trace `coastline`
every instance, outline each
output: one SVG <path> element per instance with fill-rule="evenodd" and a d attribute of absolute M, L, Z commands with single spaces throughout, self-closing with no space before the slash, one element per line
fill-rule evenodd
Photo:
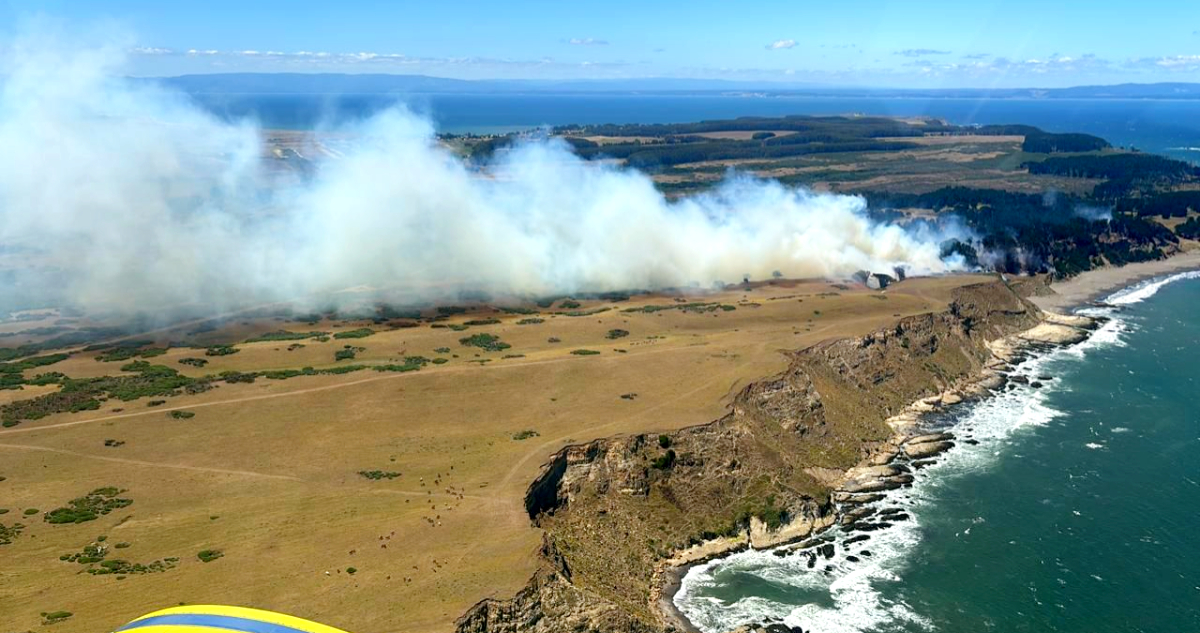
<path fill-rule="evenodd" d="M 833 520 L 827 525 L 796 538 L 782 539 L 759 549 L 772 549 L 803 541 L 799 548 L 813 542 L 827 529 L 839 524 L 862 502 L 883 492 L 909 485 L 913 478 L 904 462 L 932 459 L 955 446 L 954 434 L 937 432 L 923 427 L 925 415 L 965 403 L 982 401 L 1008 384 L 1007 373 L 1030 353 L 1048 347 L 1065 347 L 1085 342 L 1101 323 L 1090 317 L 1062 314 L 1089 301 L 1146 279 L 1193 268 L 1200 268 L 1200 251 L 1192 251 L 1189 258 L 1178 257 L 1150 263 L 1161 265 L 1123 274 L 1096 275 L 1070 289 L 1065 301 L 1041 303 L 1040 299 L 1056 298 L 1060 295 L 1028 297 L 1042 312 L 1040 322 L 1034 327 L 987 342 L 992 359 L 978 372 L 961 380 L 940 394 L 915 401 L 899 414 L 886 421 L 894 432 L 890 439 L 874 449 L 860 462 L 845 472 L 834 490 L 831 503 Z M 746 549 L 747 542 L 721 544 L 710 542 L 697 546 L 706 548 L 703 556 L 676 558 L 666 562 L 657 572 L 655 603 L 664 622 L 686 633 L 701 633 L 676 604 L 675 599 L 684 578 L 693 567 Z M 762 624 L 746 623 L 736 629 L 735 633 L 765 631 Z M 1119 268 L 1093 272 L 1123 271 Z"/>
<path fill-rule="evenodd" d="M 1119 267 L 1111 267 L 1089 270 L 1070 279 L 1054 283 L 1050 286 L 1055 294 L 1028 297 L 1031 301 L 1043 310 L 1054 312 L 1070 312 L 1118 291 L 1144 281 L 1168 274 L 1200 269 L 1200 248 L 1193 248 L 1162 260 L 1134 263 Z"/>

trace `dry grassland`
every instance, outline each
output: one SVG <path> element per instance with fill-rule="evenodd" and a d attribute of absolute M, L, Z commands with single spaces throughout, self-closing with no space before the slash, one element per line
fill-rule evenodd
<path fill-rule="evenodd" d="M 544 324 L 516 325 L 532 315 L 505 314 L 486 308 L 443 323 L 493 317 L 503 322 L 456 331 L 428 326 L 383 331 L 366 338 L 299 341 L 305 346 L 288 352 L 289 342 L 246 343 L 236 355 L 212 357 L 203 369 L 178 364 L 181 357 L 203 357 L 203 350 L 177 349 L 149 360 L 196 376 L 227 371 L 336 366 L 332 355 L 346 343 L 366 348 L 352 363 L 377 364 L 417 355 L 450 361 L 407 373 L 359 372 L 225 385 L 206 393 L 168 398 L 162 406 L 109 401 L 101 411 L 56 415 L 0 431 L 1 524 L 28 526 L 10 545 L 0 545 L 0 609 L 6 630 L 41 630 L 41 612 L 67 610 L 75 616 L 54 626 L 55 633 L 104 632 L 151 610 L 181 603 L 229 603 L 283 611 L 361 633 L 450 631 L 456 618 L 482 597 L 509 597 L 529 580 L 540 536 L 522 509 L 523 492 L 547 456 L 564 445 L 616 434 L 652 432 L 707 422 L 722 414 L 730 397 L 749 381 L 784 369 L 783 351 L 873 329 L 896 317 L 944 308 L 950 290 L 980 277 L 911 279 L 884 292 L 836 289 L 824 282 L 786 282 L 686 299 L 732 305 L 733 311 L 628 313 L 622 309 L 647 305 L 679 306 L 675 298 L 638 296 L 618 304 L 585 301 L 582 310 L 610 308 L 592 316 L 571 317 L 540 309 Z M 178 556 L 177 566 L 157 574 L 90 575 L 81 564 L 58 560 L 100 538 L 130 545 L 107 556 L 141 564 Z M 120 487 L 132 504 L 83 524 L 51 525 L 40 514 L 104 485 Z M 96 362 L 91 354 L 79 354 L 50 368 L 77 377 L 118 373 L 119 363 Z M 482 332 L 498 335 L 511 349 L 490 353 L 458 343 L 460 338 Z M 242 341 L 248 333 L 278 329 L 282 324 L 265 319 L 218 334 Z M 365 324 L 286 324 L 289 329 L 338 332 Z M 53 388 L 28 388 L 22 392 L 0 392 L 0 403 Z M 196 557 L 202 549 L 220 549 L 225 556 L 206 564 Z M 399 472 L 393 479 L 368 480 L 358 471 Z M 194 412 L 191 419 L 172 419 L 171 410 Z M 606 338 L 613 329 L 627 330 L 628 337 Z M 599 351 L 599 355 L 573 355 L 579 349 Z M 517 441 L 522 430 L 538 435 Z"/>

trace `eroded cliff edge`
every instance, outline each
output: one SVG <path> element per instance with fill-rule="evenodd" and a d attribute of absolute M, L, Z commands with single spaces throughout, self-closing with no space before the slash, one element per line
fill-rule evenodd
<path fill-rule="evenodd" d="M 905 485 L 904 474 L 887 470 L 890 458 L 902 450 L 934 452 L 948 447 L 941 438 L 914 438 L 916 416 L 924 409 L 984 395 L 1002 381 L 1002 370 L 1030 344 L 1063 343 L 1081 338 L 1088 322 L 1044 314 L 1024 297 L 1044 291 L 1044 281 L 1030 280 L 1011 284 L 999 279 L 956 289 L 947 311 L 909 317 L 862 337 L 828 341 L 790 354 L 789 367 L 781 374 L 750 384 L 737 395 L 729 413 L 712 422 L 667 433 L 614 437 L 565 448 L 553 456 L 527 491 L 526 508 L 532 521 L 546 531 L 541 568 L 526 587 L 510 600 L 482 600 L 456 622 L 459 633 L 537 631 L 660 631 L 687 627 L 668 605 L 672 569 L 746 547 L 762 548 L 800 540 L 833 524 L 849 490 Z"/>

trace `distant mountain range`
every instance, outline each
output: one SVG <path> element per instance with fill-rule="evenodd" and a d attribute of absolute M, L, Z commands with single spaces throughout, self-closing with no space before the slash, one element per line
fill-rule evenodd
<path fill-rule="evenodd" d="M 628 94 L 735 93 L 752 93 L 767 96 L 803 95 L 837 97 L 978 98 L 1046 99 L 1200 99 L 1200 83 L 1127 84 L 1047 89 L 1032 88 L 1012 89 L 935 89 L 853 88 L 822 85 L 678 78 L 659 78 L 595 80 L 463 80 L 418 75 L 371 74 L 237 73 L 137 79 L 167 85 L 191 94 L 401 94 L 424 93 L 624 93 Z"/>

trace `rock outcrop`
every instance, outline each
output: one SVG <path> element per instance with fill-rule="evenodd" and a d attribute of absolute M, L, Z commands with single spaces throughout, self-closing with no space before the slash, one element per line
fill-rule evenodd
<path fill-rule="evenodd" d="M 914 432 L 922 413 L 990 393 L 1003 366 L 1021 354 L 1021 346 L 1036 340 L 1055 343 L 1072 340 L 1086 324 L 1048 318 L 1009 285 L 999 280 L 959 288 L 945 312 L 908 317 L 866 336 L 825 342 L 791 354 L 788 368 L 780 374 L 751 384 L 738 393 L 728 414 L 713 422 L 664 434 L 608 438 L 565 448 L 552 457 L 527 492 L 526 507 L 532 521 L 546 531 L 545 568 L 511 601 L 482 601 L 458 622 L 463 633 L 574 630 L 615 631 L 662 630 L 687 627 L 671 610 L 669 593 L 676 588 L 679 568 L 747 547 L 763 548 L 803 541 L 839 521 L 838 508 L 848 508 L 883 491 L 912 483 L 910 468 L 891 464 L 901 454 L 916 467 L 953 446 L 954 437 Z"/>

